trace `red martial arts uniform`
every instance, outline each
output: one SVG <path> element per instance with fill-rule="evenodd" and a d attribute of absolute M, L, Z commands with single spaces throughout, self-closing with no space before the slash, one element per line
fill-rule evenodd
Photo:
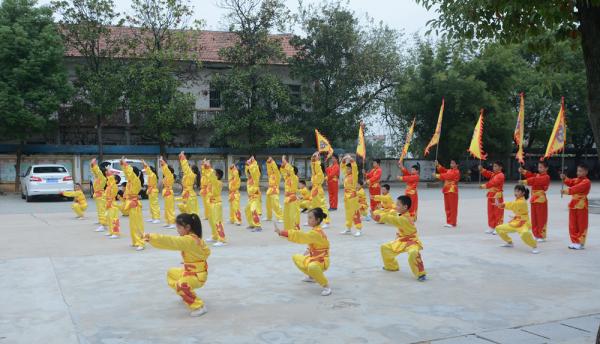
<path fill-rule="evenodd" d="M 375 200 L 375 196 L 381 194 L 380 180 L 382 172 L 380 167 L 376 167 L 371 169 L 366 175 L 367 180 L 366 181 L 369 188 L 370 202 L 370 206 L 372 212 L 377 208 L 379 202 Z"/>
<path fill-rule="evenodd" d="M 337 209 L 338 201 L 339 180 L 340 168 L 338 163 L 334 161 L 334 164 L 326 168 L 327 182 L 328 191 L 329 199 L 329 204 L 330 208 L 334 210 Z"/>
<path fill-rule="evenodd" d="M 588 202 L 587 195 L 589 194 L 591 187 L 591 181 L 586 177 L 581 178 L 567 178 L 564 180 L 564 184 L 569 187 L 567 193 L 573 197 L 569 204 L 569 230 L 572 243 L 577 244 L 585 245 L 588 226 Z"/>
<path fill-rule="evenodd" d="M 418 196 L 417 189 L 420 178 L 419 173 L 412 174 L 404 167 L 402 167 L 402 173 L 403 175 L 400 180 L 406 183 L 405 195 L 411 199 L 411 206 L 408 211 L 415 222 L 417 218 L 418 204 Z"/>
<path fill-rule="evenodd" d="M 504 208 L 497 207 L 495 203 L 495 199 L 498 199 L 499 203 L 503 204 L 503 189 L 505 178 L 503 172 L 494 172 L 484 169 L 483 168 L 481 174 L 484 178 L 489 179 L 488 183 L 484 184 L 486 189 L 488 190 L 487 195 L 488 226 L 492 229 L 499 225 L 503 224 L 504 216 Z"/>
<path fill-rule="evenodd" d="M 536 239 L 546 239 L 548 212 L 548 207 L 546 193 L 550 184 L 550 176 L 546 173 L 533 173 L 526 170 L 524 174 L 525 178 L 525 185 L 531 186 L 532 191 L 531 204 L 531 214 L 532 230 L 533 234 Z"/>
<path fill-rule="evenodd" d="M 445 183 L 442 190 L 444 197 L 444 201 L 446 217 L 446 223 L 453 226 L 457 226 L 458 198 L 458 183 L 460 179 L 460 172 L 458 168 L 447 169 L 440 165 L 437 166 L 438 173 L 437 177 Z"/>

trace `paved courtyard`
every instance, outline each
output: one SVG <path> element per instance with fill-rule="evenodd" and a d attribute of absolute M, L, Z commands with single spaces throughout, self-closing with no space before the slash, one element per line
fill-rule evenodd
<path fill-rule="evenodd" d="M 209 261 L 209 278 L 204 288 L 197 290 L 210 312 L 201 318 L 191 318 L 180 299 L 166 284 L 166 269 L 180 264 L 180 253 L 149 248 L 139 253 L 130 248 L 127 217 L 122 219 L 123 238 L 112 241 L 95 231 L 95 207 L 90 199 L 86 220 L 76 221 L 68 203 L 45 201 L 26 203 L 16 195 L 0 196 L 0 343 L 287 343 L 481 343 L 593 343 L 600 323 L 600 215 L 590 214 L 589 240 L 584 251 L 568 251 L 567 208 L 568 198 L 559 198 L 559 184 L 553 184 L 549 193 L 549 241 L 540 245 L 542 253 L 534 256 L 516 236 L 513 249 L 502 248 L 499 237 L 484 234 L 486 220 L 484 191 L 469 187 L 461 188 L 458 229 L 444 229 L 443 203 L 439 188 L 420 190 L 418 230 L 425 247 L 423 257 L 428 277 L 425 283 L 418 283 L 411 274 L 404 255 L 399 256 L 401 270 L 396 273 L 382 271 L 378 245 L 394 238 L 395 228 L 367 222 L 362 238 L 338 235 L 343 226 L 343 206 L 332 214 L 333 226 L 327 230 L 331 244 L 331 268 L 326 272 L 333 290 L 331 297 L 321 297 L 318 286 L 301 282 L 302 276 L 290 260 L 292 254 L 304 251 L 304 247 L 278 238 L 272 231 L 272 224 L 265 221 L 263 233 L 252 233 L 241 227 L 226 225 L 230 246 L 213 249 Z M 175 233 L 158 225 L 145 223 L 146 232 Z M 594 183 L 592 196 L 600 196 L 600 184 Z M 397 196 L 403 189 L 396 185 L 391 192 Z M 507 194 L 512 196 L 512 185 L 506 185 Z M 148 214 L 147 201 L 144 201 L 144 215 Z"/>

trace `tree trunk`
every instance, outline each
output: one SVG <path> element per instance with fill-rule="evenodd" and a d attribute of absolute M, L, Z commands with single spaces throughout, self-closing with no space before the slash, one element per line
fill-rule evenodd
<path fill-rule="evenodd" d="M 584 61 L 586 67 L 588 102 L 588 116 L 590 124 L 596 144 L 597 158 L 600 159 L 600 42 L 600 6 L 591 4 L 585 1 L 577 1 L 577 7 L 580 24 L 579 30 L 581 34 L 581 41 Z"/>
<path fill-rule="evenodd" d="M 104 160 L 103 153 L 103 147 L 102 128 L 102 120 L 100 115 L 97 115 L 97 138 L 99 154 L 98 160 L 101 162 Z"/>
<path fill-rule="evenodd" d="M 162 156 L 166 161 L 166 146 L 165 142 L 161 140 L 160 142 L 159 140 L 159 152 L 160 156 Z"/>
<path fill-rule="evenodd" d="M 21 162 L 22 158 L 22 154 L 24 146 L 24 142 L 25 141 L 21 140 L 16 153 L 15 175 L 15 192 L 20 192 Z"/>

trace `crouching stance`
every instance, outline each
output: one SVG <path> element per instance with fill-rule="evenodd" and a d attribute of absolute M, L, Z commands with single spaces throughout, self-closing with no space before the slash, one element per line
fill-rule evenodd
<path fill-rule="evenodd" d="M 76 214 L 78 219 L 83 219 L 84 213 L 87 208 L 87 203 L 85 195 L 83 194 L 81 184 L 76 183 L 74 187 L 74 191 L 67 191 L 60 193 L 66 197 L 73 197 L 73 203 L 71 207 Z"/>
<path fill-rule="evenodd" d="M 526 200 L 529 198 L 529 191 L 524 185 L 516 185 L 514 190 L 516 200 L 512 202 L 501 203 L 497 202 L 497 207 L 501 209 L 507 209 L 513 211 L 515 215 L 509 223 L 498 225 L 495 229 L 497 234 L 506 242 L 502 247 L 513 247 L 512 239 L 508 235 L 508 233 L 518 232 L 524 243 L 533 248 L 532 253 L 536 254 L 539 253 L 536 240 L 535 240 L 531 231 L 531 224 L 528 213 L 528 205 Z"/>
<path fill-rule="evenodd" d="M 399 271 L 399 266 L 395 257 L 405 252 L 408 254 L 408 262 L 414 276 L 420 281 L 426 281 L 426 274 L 420 252 L 423 248 L 422 244 L 418 237 L 417 230 L 414 224 L 413 216 L 409 212 L 411 205 L 411 200 L 409 196 L 404 195 L 397 197 L 396 208 L 397 213 L 386 212 L 381 215 L 374 215 L 374 220 L 380 222 L 392 225 L 397 227 L 397 238 L 390 242 L 386 243 L 381 246 L 381 254 L 384 265 L 383 269 L 389 271 Z"/>
<path fill-rule="evenodd" d="M 202 226 L 198 215 L 194 213 L 190 214 L 183 213 L 177 216 L 176 221 L 176 226 L 179 236 L 162 235 L 153 233 L 144 235 L 144 240 L 156 248 L 181 251 L 183 262 L 183 268 L 172 268 L 167 271 L 167 280 L 168 284 L 184 301 L 191 311 L 190 316 L 200 316 L 206 313 L 207 310 L 202 299 L 197 296 L 194 290 L 202 287 L 205 283 L 207 279 L 207 259 L 211 252 L 204 240 L 202 238 Z"/>
<path fill-rule="evenodd" d="M 308 217 L 308 224 L 313 228 L 307 232 L 295 228 L 280 230 L 275 223 L 275 232 L 282 237 L 287 237 L 289 241 L 301 244 L 308 244 L 307 251 L 303 254 L 297 254 L 292 257 L 293 261 L 300 271 L 308 276 L 302 281 L 309 282 L 316 282 L 323 287 L 321 294 L 323 296 L 327 296 L 331 294 L 331 290 L 327 279 L 323 273 L 329 268 L 329 242 L 327 237 L 321 227 L 321 223 L 327 216 L 320 207 L 309 210 Z"/>

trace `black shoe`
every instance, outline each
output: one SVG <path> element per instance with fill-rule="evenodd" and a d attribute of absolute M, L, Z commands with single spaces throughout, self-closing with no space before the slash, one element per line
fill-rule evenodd
<path fill-rule="evenodd" d="M 426 275 L 421 275 L 423 276 L 418 277 L 418 281 L 421 282 L 422 282 L 426 281 L 427 277 L 426 279 Z"/>

